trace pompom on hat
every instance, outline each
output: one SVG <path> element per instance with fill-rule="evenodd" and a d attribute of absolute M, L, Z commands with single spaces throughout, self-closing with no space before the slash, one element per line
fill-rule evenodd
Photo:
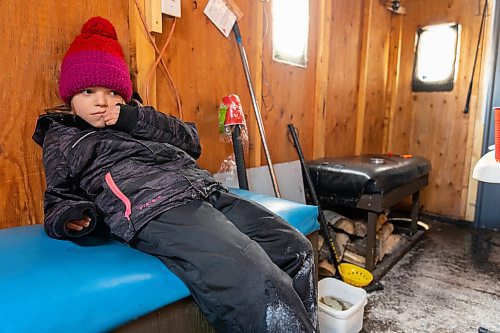
<path fill-rule="evenodd" d="M 69 105 L 72 97 L 83 89 L 90 87 L 100 86 L 112 89 L 125 99 L 125 101 L 130 101 L 132 93 L 132 83 L 130 79 L 129 68 L 125 61 L 121 47 L 117 39 L 117 35 L 114 27 L 111 22 L 101 17 L 93 17 L 86 22 L 82 27 L 81 34 L 77 36 L 70 46 L 64 57 L 61 68 L 61 72 L 59 82 L 59 93 L 64 102 Z"/>

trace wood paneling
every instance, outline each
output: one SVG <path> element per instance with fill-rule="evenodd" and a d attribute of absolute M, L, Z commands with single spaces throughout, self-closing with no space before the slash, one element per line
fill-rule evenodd
<path fill-rule="evenodd" d="M 207 1 L 182 2 L 182 18 L 178 23 L 174 36 L 167 50 L 166 58 L 182 100 L 184 120 L 196 122 L 200 133 L 203 152 L 198 164 L 215 173 L 224 159 L 232 153 L 232 145 L 220 142 L 217 130 L 217 110 L 222 97 L 233 92 L 240 96 L 248 125 L 250 145 L 247 157 L 247 166 L 259 166 L 266 163 L 248 89 L 238 48 L 233 33 L 227 40 L 202 13 Z M 312 157 L 312 135 L 313 130 L 316 75 L 316 43 L 319 26 L 311 19 L 309 38 L 308 68 L 301 68 L 271 61 L 272 12 L 270 4 L 255 1 L 237 3 L 245 14 L 239 23 L 243 39 L 243 44 L 248 56 L 254 89 L 262 116 L 272 162 L 277 163 L 296 159 L 296 153 L 288 139 L 287 124 L 293 122 L 302 134 L 301 143 L 306 156 Z M 158 108 L 163 112 L 177 114 L 171 87 L 162 72 L 157 70 L 158 94 Z M 261 101 L 262 89 L 262 69 L 264 65 L 273 96 L 272 110 L 267 110 Z M 159 45 L 165 42 L 167 32 L 171 24 L 171 18 L 164 17 L 164 33 L 158 37 Z M 319 5 L 315 2 L 310 2 L 310 18 L 319 16 Z M 263 6 L 266 6 L 267 20 L 263 19 Z M 263 41 L 262 34 L 264 29 L 268 32 Z"/>
<path fill-rule="evenodd" d="M 363 18 L 363 1 L 333 1 L 332 6 L 331 42 L 330 46 L 328 98 L 326 102 L 326 115 L 325 156 L 340 156 L 353 155 L 355 147 L 356 124 L 360 51 L 362 42 L 361 33 Z"/>
<path fill-rule="evenodd" d="M 200 135 L 203 152 L 198 164 L 215 173 L 219 168 L 221 162 L 232 153 L 232 144 L 221 142 L 218 132 L 218 108 L 223 96 L 233 93 L 239 95 L 249 128 L 250 136 L 250 157 L 255 149 L 260 149 L 260 145 L 255 143 L 256 130 L 250 96 L 247 86 L 238 47 L 233 32 L 227 39 L 203 13 L 207 1 L 184 1 L 182 5 L 182 17 L 178 22 L 172 39 L 164 57 L 177 87 L 182 102 L 183 120 L 196 122 Z M 259 28 L 254 33 L 252 26 L 252 17 L 258 22 L 262 6 L 260 2 L 246 2 L 239 4 L 245 14 L 239 24 L 245 49 L 249 60 L 255 93 L 260 103 L 260 72 L 255 72 L 255 48 L 259 48 L 260 39 Z M 160 111 L 178 116 L 173 89 L 162 70 L 157 70 L 158 107 Z M 163 16 L 164 33 L 157 38 L 160 49 L 165 41 L 172 24 L 172 18 Z M 255 164 L 254 159 L 249 161 L 248 165 Z"/>
<path fill-rule="evenodd" d="M 149 38 L 141 19 L 141 14 L 144 19 L 148 18 L 146 7 L 151 7 L 150 0 L 146 1 L 149 5 L 145 4 L 145 0 L 129 0 L 129 13 L 130 27 L 129 31 L 130 43 L 130 66 L 131 78 L 135 89 L 143 99 L 146 104 L 157 107 L 156 92 L 156 76 L 152 74 L 148 79 L 149 72 L 156 59 L 155 47 L 150 42 Z M 152 41 L 156 40 L 153 32 L 151 36 Z M 147 22 L 148 30 L 150 29 Z"/>
<path fill-rule="evenodd" d="M 396 112 L 399 87 L 399 79 L 401 59 L 402 31 L 403 15 L 393 15 L 391 18 L 391 27 L 390 40 L 389 59 L 386 92 L 386 102 L 384 118 L 383 150 L 383 153 L 387 153 L 388 146 L 392 146 L 393 137 L 390 135 L 394 134 L 390 130 L 390 126 L 394 121 L 394 117 Z"/>
<path fill-rule="evenodd" d="M 326 116 L 327 114 L 326 102 L 328 99 L 328 93 L 329 79 L 328 81 L 330 62 L 330 46 L 331 36 L 332 14 L 332 4 L 330 0 L 321 0 L 318 2 L 319 8 L 318 25 L 317 52 L 316 65 L 315 100 L 313 112 L 314 113 L 313 142 L 313 159 L 324 157 L 325 153 Z"/>
<path fill-rule="evenodd" d="M 472 142 L 471 123 L 475 121 L 477 103 L 471 106 L 469 115 L 463 114 L 463 110 L 472 69 L 481 19 L 481 9 L 484 1 L 454 0 L 443 1 L 423 0 L 410 0 L 404 3 L 408 13 L 403 20 L 400 74 L 398 88 L 397 105 L 390 127 L 389 151 L 401 153 L 410 153 L 426 157 L 432 162 L 432 169 L 429 186 L 423 191 L 421 199 L 424 210 L 437 214 L 455 217 L 464 218 L 468 182 L 469 166 Z M 417 28 L 427 25 L 458 22 L 461 26 L 459 65 L 454 91 L 448 92 L 414 93 L 410 90 L 414 58 L 415 35 Z M 477 95 L 477 79 L 473 94 Z"/>
<path fill-rule="evenodd" d="M 325 156 L 345 156 L 366 153 L 378 153 L 383 150 L 384 142 L 384 112 L 386 100 L 386 85 L 388 72 L 389 44 L 391 28 L 391 14 L 376 0 L 354 1 L 333 1 L 331 32 L 329 84 L 328 89 L 328 99 L 326 103 L 327 115 L 327 124 L 325 140 Z"/>
<path fill-rule="evenodd" d="M 276 163 L 289 161 L 298 159 L 297 154 L 289 139 L 287 125 L 291 123 L 298 129 L 300 144 L 306 159 L 312 158 L 313 152 L 314 123 L 315 117 L 314 113 L 316 93 L 316 66 L 319 26 L 315 19 L 320 16 L 319 12 L 321 1 L 310 1 L 309 13 L 310 17 L 308 47 L 308 61 L 306 69 L 272 61 L 272 18 L 271 5 L 267 3 L 268 31 L 264 43 L 262 58 L 273 97 L 272 102 L 272 109 L 262 111 L 265 125 L 270 134 L 269 143 L 271 154 Z"/>
<path fill-rule="evenodd" d="M 0 11 L 4 14 L 0 22 L 0 66 L 2 70 L 0 77 L 0 85 L 2 108 L 2 124 L 0 131 L 0 228 L 39 223 L 43 222 L 43 211 L 42 207 L 44 183 L 44 176 L 41 158 L 41 149 L 31 139 L 37 116 L 43 113 L 44 109 L 61 103 L 57 91 L 57 80 L 59 68 L 64 53 L 87 19 L 92 16 L 98 15 L 109 17 L 115 25 L 124 50 L 128 55 L 128 1 L 105 2 L 97 0 L 81 1 L 48 1 L 2 0 L 0 4 Z"/>
<path fill-rule="evenodd" d="M 473 89 L 471 97 L 471 105 L 476 107 L 475 120 L 469 122 L 468 134 L 471 139 L 471 144 L 467 145 L 466 157 L 470 155 L 469 174 L 464 173 L 464 183 L 468 184 L 465 212 L 465 221 L 474 221 L 479 182 L 472 178 L 472 172 L 474 167 L 481 157 L 484 132 L 485 127 L 484 114 L 488 101 L 488 97 L 489 81 L 491 73 L 492 63 L 496 59 L 497 55 L 492 51 L 495 44 L 491 42 L 493 37 L 493 21 L 490 14 L 490 18 L 487 17 L 480 46 L 479 56 L 481 60 L 477 66 L 475 79 L 479 89 Z M 490 3 L 487 13 L 493 13 L 495 7 Z"/>
<path fill-rule="evenodd" d="M 360 153 L 364 154 L 369 153 L 380 153 L 383 149 L 384 118 L 386 101 L 386 89 L 389 59 L 389 47 L 391 20 L 391 13 L 383 6 L 377 0 L 373 0 L 372 12 L 369 23 L 370 25 L 366 56 L 367 56 L 365 96 L 364 121 L 358 124 L 357 130 L 363 132 Z M 363 107 L 359 104 L 359 111 Z"/>

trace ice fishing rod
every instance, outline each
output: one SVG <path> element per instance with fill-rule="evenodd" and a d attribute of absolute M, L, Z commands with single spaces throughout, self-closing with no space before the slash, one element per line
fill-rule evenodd
<path fill-rule="evenodd" d="M 309 193 L 313 202 L 318 208 L 319 213 L 318 218 L 320 226 L 320 230 L 328 246 L 330 259 L 335 269 L 335 276 L 340 278 L 342 281 L 344 280 L 339 270 L 340 258 L 339 254 L 338 247 L 333 239 L 329 234 L 326 220 L 320 206 L 320 204 L 313 185 L 310 175 L 308 171 L 298 138 L 297 134 L 296 129 L 293 124 L 289 124 L 288 128 L 293 140 L 293 144 L 298 154 L 303 173 L 304 174 Z"/>
<path fill-rule="evenodd" d="M 262 119 L 258 104 L 255 95 L 251 79 L 247 56 L 243 45 L 241 36 L 237 21 L 234 23 L 233 29 L 239 49 L 240 54 L 248 87 L 249 89 L 253 107 L 257 123 L 261 138 L 262 144 L 267 162 L 268 167 L 270 174 L 273 187 L 276 197 L 280 198 L 281 197 L 276 177 L 270 155 L 268 148 Z"/>
<path fill-rule="evenodd" d="M 484 6 L 481 22 L 478 40 L 475 56 L 472 73 L 467 95 L 466 100 L 465 106 L 463 112 L 464 114 L 468 114 L 473 86 L 474 74 L 475 74 L 476 66 L 478 58 L 479 50 L 482 38 L 485 19 L 487 15 L 488 4 L 488 0 L 486 0 Z"/>

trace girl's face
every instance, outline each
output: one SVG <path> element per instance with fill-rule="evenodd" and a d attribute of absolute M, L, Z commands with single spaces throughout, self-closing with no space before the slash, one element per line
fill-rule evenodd
<path fill-rule="evenodd" d="M 75 95 L 74 95 L 71 101 L 71 108 L 73 112 L 92 126 L 98 128 L 104 128 L 106 125 L 103 116 L 109 106 L 114 108 L 118 103 L 124 103 L 123 98 L 114 91 L 108 88 L 102 87 L 91 87 L 84 89 Z"/>

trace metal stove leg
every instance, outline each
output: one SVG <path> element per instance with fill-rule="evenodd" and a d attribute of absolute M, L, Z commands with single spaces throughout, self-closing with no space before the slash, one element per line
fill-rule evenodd
<path fill-rule="evenodd" d="M 368 271 L 372 272 L 374 268 L 375 264 L 375 250 L 376 236 L 377 216 L 376 212 L 368 211 L 368 219 L 366 247 L 366 258 L 365 267 Z"/>
<path fill-rule="evenodd" d="M 417 231 L 417 224 L 419 212 L 419 202 L 420 192 L 418 191 L 412 194 L 412 201 L 411 222 L 411 227 L 410 236 L 413 236 Z"/>

